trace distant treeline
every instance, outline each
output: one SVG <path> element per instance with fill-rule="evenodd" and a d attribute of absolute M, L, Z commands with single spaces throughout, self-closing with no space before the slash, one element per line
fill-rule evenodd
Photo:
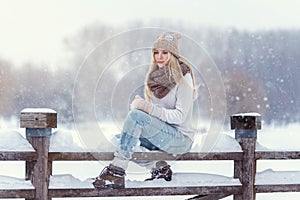
<path fill-rule="evenodd" d="M 93 48 L 123 30 L 101 24 L 95 23 L 88 26 L 73 36 L 65 39 L 66 58 L 63 62 L 69 65 L 54 72 L 45 67 L 28 63 L 21 67 L 14 67 L 9 60 L 0 57 L 0 116 L 8 117 L 19 115 L 20 110 L 27 107 L 47 107 L 58 111 L 60 123 L 66 123 L 73 122 L 73 109 L 76 109 L 76 115 L 81 114 L 80 118 L 85 119 L 94 118 L 89 115 L 101 112 L 96 118 L 106 117 L 111 112 L 118 118 L 123 116 L 128 107 L 124 106 L 128 104 L 128 94 L 142 93 L 142 86 L 133 89 L 127 86 L 133 84 L 137 76 L 142 83 L 148 66 L 130 72 L 130 66 L 148 65 L 150 61 L 150 54 L 145 56 L 145 52 L 133 52 L 109 64 L 101 64 L 107 57 L 112 56 L 114 51 L 125 46 L 142 41 L 131 40 L 122 42 L 118 41 L 113 45 L 101 47 L 102 51 L 94 52 L 89 61 L 84 63 L 89 70 L 87 74 L 78 75 L 78 73 L 84 73 L 82 63 Z M 232 29 L 228 29 L 184 27 L 175 23 L 171 26 L 168 26 L 170 30 L 179 31 L 193 39 L 205 49 L 217 66 L 220 72 L 226 92 L 227 110 L 227 117 L 238 112 L 259 112 L 267 123 L 273 122 L 284 123 L 300 121 L 300 53 L 299 49 L 300 43 L 300 30 L 275 30 L 243 31 Z M 199 88 L 199 113 L 201 117 L 209 116 L 211 112 L 209 102 L 209 91 L 202 80 L 198 80 Z M 188 51 L 188 47 L 184 47 L 186 53 L 196 55 L 200 52 Z M 81 100 L 74 106 L 77 96 Z M 149 34 L 142 37 L 157 37 Z M 102 79 L 100 76 L 110 76 Z M 105 104 L 101 101 L 106 98 Z M 112 96 L 112 90 L 116 91 Z M 98 75 L 93 77 L 93 73 Z M 96 99 L 91 99 L 92 95 Z"/>

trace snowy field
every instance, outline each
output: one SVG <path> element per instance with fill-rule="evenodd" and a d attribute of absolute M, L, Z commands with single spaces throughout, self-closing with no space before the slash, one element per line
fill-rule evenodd
<path fill-rule="evenodd" d="M 236 185 L 241 184 L 236 180 L 229 177 L 233 177 L 233 161 L 178 161 L 176 162 L 171 162 L 172 168 L 175 173 L 173 181 L 171 182 L 172 186 L 181 185 L 192 185 L 196 184 L 205 185 L 216 185 L 229 184 Z M 72 162 L 54 162 L 53 175 L 50 183 L 50 187 L 57 188 L 63 188 L 71 185 L 73 187 L 92 187 L 90 178 L 98 175 L 107 162 L 83 162 L 74 161 Z M 278 150 L 300 150 L 300 125 L 295 123 L 284 126 L 263 126 L 263 130 L 258 132 L 258 141 L 257 150 L 275 149 Z M 268 161 L 258 161 L 258 171 L 256 179 L 256 184 L 274 183 L 300 183 L 300 164 L 300 160 L 270 160 Z M 17 120 L 12 120 L 8 121 L 0 121 L 0 150 L 10 151 L 33 150 L 24 138 L 24 129 L 19 129 Z M 24 170 L 24 162 L 13 161 L 0 163 L 0 188 L 8 188 L 15 187 L 32 188 L 31 184 L 23 180 L 25 175 Z M 82 143 L 80 136 L 74 131 L 70 129 L 60 128 L 55 130 L 51 139 L 51 146 L 50 151 L 87 151 L 86 145 Z M 149 177 L 149 171 L 133 163 L 131 163 L 127 171 L 126 181 L 126 185 L 130 187 L 133 186 L 137 187 L 141 184 L 142 187 L 158 187 L 166 185 L 166 182 L 159 180 L 149 183 L 143 183 L 142 180 Z M 224 130 L 222 135 L 218 139 L 216 145 L 212 151 L 242 151 L 233 137 L 233 131 L 228 130 Z M 112 136 L 119 130 L 112 126 L 108 125 L 102 128 L 108 142 L 103 143 L 94 150 L 114 151 L 117 140 Z M 257 194 L 257 200 L 273 199 L 276 200 L 296 200 L 300 199 L 300 193 L 276 193 L 272 194 Z M 205 138 L 205 134 L 198 136 L 193 147 L 192 151 L 197 151 L 200 147 Z M 142 197 L 142 199 L 184 199 L 188 196 L 173 197 Z M 109 198 L 112 199 L 141 199 L 141 197 L 123 197 L 121 198 Z M 82 199 L 108 199 L 106 198 L 79 198 Z M 227 197 L 226 200 L 232 199 L 232 197 Z"/>

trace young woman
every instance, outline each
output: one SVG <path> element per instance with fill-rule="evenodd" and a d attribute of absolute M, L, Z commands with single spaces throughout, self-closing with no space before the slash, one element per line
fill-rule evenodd
<path fill-rule="evenodd" d="M 131 110 L 126 117 L 120 139 L 119 145 L 114 155 L 115 157 L 109 166 L 105 167 L 93 183 L 95 188 L 124 188 L 125 172 L 136 146 L 139 145 L 149 150 L 158 150 L 173 154 L 180 154 L 188 152 L 191 148 L 193 141 L 195 131 L 192 127 L 192 120 L 193 102 L 197 95 L 192 67 L 186 60 L 179 55 L 178 46 L 178 39 L 182 36 L 173 32 L 167 32 L 163 34 L 154 42 L 152 52 L 152 64 L 151 64 L 145 80 L 145 100 L 137 95 L 131 104 Z M 169 165 L 164 161 L 158 161 L 152 167 L 151 174 L 151 178 L 145 180 L 152 180 L 158 178 L 163 178 L 167 181 L 172 180 L 172 172 Z"/>

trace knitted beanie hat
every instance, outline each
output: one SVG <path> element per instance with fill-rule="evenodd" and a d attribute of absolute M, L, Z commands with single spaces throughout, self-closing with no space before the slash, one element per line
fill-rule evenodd
<path fill-rule="evenodd" d="M 177 33 L 173 32 L 165 32 L 155 41 L 153 45 L 153 49 L 156 48 L 161 48 L 167 50 L 173 54 L 174 56 L 178 58 L 179 56 L 178 40 L 181 38 L 181 35 Z"/>

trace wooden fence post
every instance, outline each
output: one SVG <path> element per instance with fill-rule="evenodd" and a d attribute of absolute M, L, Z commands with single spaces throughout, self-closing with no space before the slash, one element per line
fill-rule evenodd
<path fill-rule="evenodd" d="M 31 181 L 35 189 L 35 200 L 44 200 L 48 199 L 48 192 L 50 173 L 48 163 L 48 156 L 50 141 L 50 137 L 52 133 L 52 128 L 57 128 L 57 114 L 54 110 L 48 109 L 40 109 L 37 108 L 33 109 L 25 109 L 21 111 L 20 120 L 20 128 L 26 128 L 26 137 L 36 151 L 37 153 L 37 161 L 32 162 L 28 161 L 26 163 L 26 179 Z"/>
<path fill-rule="evenodd" d="M 234 178 L 239 178 L 242 184 L 242 195 L 234 195 L 234 200 L 255 200 L 256 197 L 254 189 L 256 170 L 255 150 L 256 146 L 257 134 L 257 130 L 261 128 L 261 116 L 256 113 L 245 113 L 241 114 L 231 115 L 231 129 L 235 129 L 235 137 L 241 146 L 243 153 L 243 157 L 242 161 L 234 161 Z"/>

